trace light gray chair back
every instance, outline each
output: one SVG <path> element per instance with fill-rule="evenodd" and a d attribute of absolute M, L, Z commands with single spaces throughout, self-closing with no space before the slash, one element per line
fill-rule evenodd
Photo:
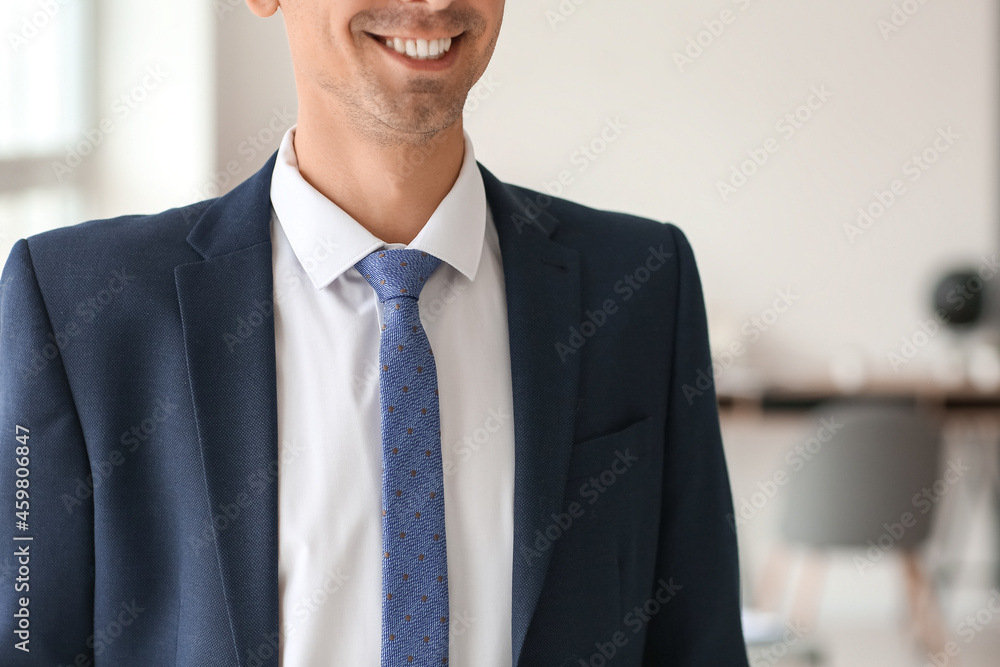
<path fill-rule="evenodd" d="M 911 406 L 881 402 L 831 401 L 821 405 L 812 412 L 814 418 L 799 443 L 810 457 L 788 470 L 789 482 L 788 502 L 782 530 L 786 541 L 819 548 L 840 547 L 871 547 L 871 542 L 881 547 L 911 549 L 922 543 L 929 533 L 932 516 L 940 498 L 933 487 L 939 479 L 941 429 L 936 420 Z M 820 436 L 830 436 L 813 455 L 810 451 L 818 446 L 808 439 Z M 821 419 L 832 425 L 826 432 L 821 431 Z"/>

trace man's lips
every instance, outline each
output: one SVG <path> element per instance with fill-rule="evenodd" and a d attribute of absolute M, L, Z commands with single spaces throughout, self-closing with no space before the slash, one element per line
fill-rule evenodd
<path fill-rule="evenodd" d="M 413 69 L 432 71 L 447 69 L 456 58 L 464 37 L 464 32 L 454 36 L 440 36 L 427 38 L 418 36 L 387 35 L 365 32 L 365 34 L 378 43 L 388 55 Z"/>
<path fill-rule="evenodd" d="M 413 40 L 422 39 L 429 41 L 436 39 L 441 39 L 449 37 L 454 41 L 459 39 L 465 34 L 464 31 L 455 35 L 441 34 L 425 35 L 401 34 L 379 34 L 365 31 L 365 34 L 384 43 L 386 39 L 398 37 L 404 40 L 413 39 Z"/>

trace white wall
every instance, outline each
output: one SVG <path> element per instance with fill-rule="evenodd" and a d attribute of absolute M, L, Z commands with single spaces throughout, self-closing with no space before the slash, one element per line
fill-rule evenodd
<path fill-rule="evenodd" d="M 195 200 L 192 193 L 208 178 L 213 162 L 214 126 L 212 122 L 214 74 L 212 70 L 212 4 L 201 0 L 175 0 L 171 2 L 129 2 L 125 0 L 97 0 L 97 71 L 93 102 L 96 118 L 111 120 L 113 128 L 80 169 L 93 172 L 91 181 L 97 183 L 89 216 L 102 217 L 133 213 L 150 213 Z"/>
<path fill-rule="evenodd" d="M 930 360 L 921 355 L 895 373 L 885 357 L 930 314 L 927 296 L 939 270 L 997 252 L 997 30 L 995 0 L 908 1 L 918 11 L 886 40 L 876 22 L 891 19 L 894 2 L 883 0 L 792 2 L 719 0 L 682 2 L 548 0 L 540 3 L 508 3 L 502 36 L 488 74 L 495 89 L 467 119 L 481 161 L 501 178 L 541 190 L 565 169 L 574 179 L 562 195 L 590 205 L 631 212 L 677 223 L 691 239 L 701 269 L 716 345 L 740 339 L 749 351 L 740 362 L 756 357 L 790 381 L 824 381 L 831 354 L 855 344 L 868 358 L 871 378 L 900 379 Z M 843 227 L 896 178 L 908 187 L 888 213 L 850 243 Z M 902 171 L 903 163 L 933 142 L 937 128 L 950 126 L 962 138 L 914 184 Z M 780 147 L 740 190 L 723 201 L 716 184 L 771 137 Z M 740 333 L 740 325 L 772 304 L 777 289 L 791 288 L 800 299 L 756 342 Z M 601 157 L 581 172 L 572 157 L 578 147 L 598 137 L 606 119 L 616 118 L 627 126 Z M 732 21 L 693 62 L 679 68 L 673 56 L 725 9 Z M 833 94 L 790 139 L 774 124 L 805 101 L 817 85 Z M 564 22 L 550 24 L 546 11 L 573 8 Z"/>
<path fill-rule="evenodd" d="M 256 171 L 278 147 L 284 133 L 295 121 L 297 105 L 290 53 L 280 10 L 270 18 L 260 19 L 249 11 L 242 0 L 221 0 L 217 5 L 214 36 L 215 40 L 216 103 L 214 121 L 216 130 L 215 159 L 216 168 L 210 179 L 202 185 L 200 199 L 228 190 Z"/>
<path fill-rule="evenodd" d="M 20 96 L 30 115 L 52 125 L 67 117 L 64 141 L 35 173 L 36 187 L 0 195 L 0 254 L 5 259 L 16 239 L 88 219 L 157 211 L 192 200 L 196 185 L 205 182 L 214 162 L 212 11 L 210 3 L 199 0 L 136 3 L 123 0 L 61 0 L 57 3 L 19 3 L 7 18 L 13 32 L 28 36 L 25 44 L 7 54 L 18 69 L 25 65 L 17 60 L 31 52 L 39 60 L 51 59 L 65 72 L 65 66 L 57 60 L 68 39 L 67 55 L 79 68 L 68 81 L 53 81 L 44 67 L 37 69 L 43 75 L 31 81 L 16 83 L 11 94 Z M 74 93 L 77 87 L 85 93 L 79 103 L 74 95 L 43 95 L 38 92 L 55 87 Z M 82 35 L 75 29 L 80 19 L 85 23 Z M 52 111 L 52 104 L 62 105 L 60 114 Z"/>

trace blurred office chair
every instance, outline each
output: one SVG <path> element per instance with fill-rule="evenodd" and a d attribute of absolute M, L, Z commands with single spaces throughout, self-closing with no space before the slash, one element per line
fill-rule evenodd
<path fill-rule="evenodd" d="M 812 628 L 821 598 L 828 551 L 843 548 L 864 549 L 864 554 L 853 559 L 859 576 L 896 554 L 902 559 L 911 617 L 918 639 L 928 650 L 939 651 L 948 639 L 932 583 L 918 555 L 919 548 L 926 542 L 942 491 L 944 470 L 940 470 L 941 425 L 916 407 L 882 401 L 839 400 L 826 402 L 813 410 L 810 431 L 789 454 L 787 505 L 781 532 L 785 542 L 808 550 L 792 595 L 791 616 Z M 790 563 L 788 551 L 778 547 L 769 558 L 761 578 L 761 608 L 774 608 L 779 585 L 786 582 Z"/>

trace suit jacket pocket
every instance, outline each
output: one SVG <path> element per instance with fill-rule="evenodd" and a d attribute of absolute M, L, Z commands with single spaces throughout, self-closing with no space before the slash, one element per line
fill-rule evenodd
<path fill-rule="evenodd" d="M 614 432 L 587 439 L 573 444 L 567 479 L 568 482 L 610 470 L 617 460 L 629 466 L 644 455 L 652 445 L 652 436 L 654 421 L 652 415 L 641 418 Z"/>

